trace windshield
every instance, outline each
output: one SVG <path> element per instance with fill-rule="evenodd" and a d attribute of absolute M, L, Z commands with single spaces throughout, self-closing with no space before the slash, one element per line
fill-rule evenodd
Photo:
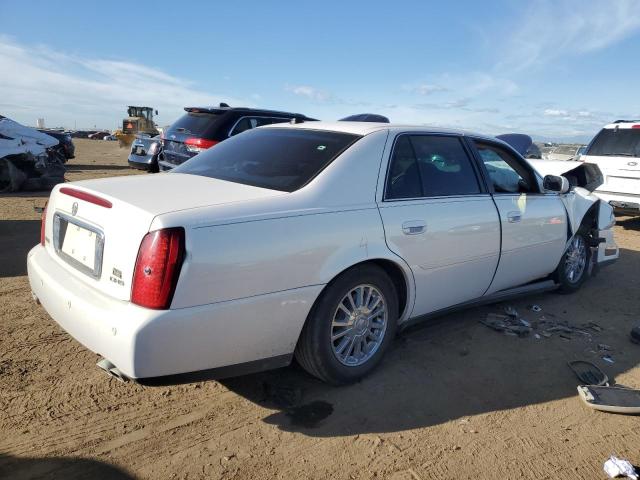
<path fill-rule="evenodd" d="M 640 157 L 640 129 L 635 128 L 629 129 L 603 129 L 596 137 L 586 153 L 586 155 L 601 156 L 619 156 Z"/>
<path fill-rule="evenodd" d="M 207 131 L 212 124 L 220 115 L 213 113 L 202 113 L 188 112 L 171 125 L 169 131 L 175 131 L 190 135 L 201 136 L 205 136 Z"/>
<path fill-rule="evenodd" d="M 233 137 L 199 154 L 173 170 L 173 172 L 200 175 L 258 187 L 289 192 L 295 191 L 309 182 L 347 148 L 361 137 L 357 135 L 336 132 L 278 128 L 254 129 Z"/>

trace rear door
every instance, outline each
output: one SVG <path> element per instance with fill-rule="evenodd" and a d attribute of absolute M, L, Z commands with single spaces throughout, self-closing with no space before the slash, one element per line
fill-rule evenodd
<path fill-rule="evenodd" d="M 615 193 L 638 196 L 640 203 L 640 124 L 627 125 L 616 128 L 605 128 L 596 136 L 581 160 L 590 163 L 594 163 L 598 165 L 604 176 L 604 183 L 596 190 L 605 193 Z"/>
<path fill-rule="evenodd" d="M 390 249 L 404 259 L 411 266 L 416 286 L 416 298 L 412 316 L 426 314 L 482 296 L 490 284 L 498 262 L 500 239 L 500 230 L 498 213 L 491 197 L 479 181 L 475 166 L 464 143 L 459 136 L 410 133 L 397 135 L 390 155 L 379 208 L 384 225 L 386 240 Z"/>
<path fill-rule="evenodd" d="M 499 211 L 502 235 L 500 260 L 495 277 L 487 294 L 521 285 L 545 276 L 554 271 L 563 253 L 567 238 L 567 219 L 566 212 L 559 195 L 554 193 L 545 194 L 541 191 L 538 180 L 533 169 L 517 154 L 500 143 L 482 139 L 471 139 L 470 143 L 475 148 L 493 192 L 493 198 Z"/>

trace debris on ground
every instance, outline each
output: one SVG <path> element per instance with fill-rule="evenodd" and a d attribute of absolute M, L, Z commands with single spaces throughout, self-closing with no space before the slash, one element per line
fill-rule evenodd
<path fill-rule="evenodd" d="M 532 311 L 538 313 L 542 311 L 542 308 L 538 305 L 533 304 L 535 305 L 531 305 L 527 308 Z"/>
<path fill-rule="evenodd" d="M 59 183 L 63 183 L 66 170 L 64 166 L 65 159 L 59 151 L 53 148 L 59 144 L 58 140 L 35 129 L 24 126 L 12 120 L 0 115 L 0 193 L 24 190 L 28 191 L 49 190 Z"/>
<path fill-rule="evenodd" d="M 605 355 L 601 357 L 603 361 L 608 362 L 606 363 L 614 364 L 615 362 L 613 358 L 609 355 Z"/>
<path fill-rule="evenodd" d="M 582 384 L 600 386 L 609 386 L 609 377 L 597 366 L 590 362 L 582 360 L 568 361 L 568 366 L 573 372 Z"/>
<path fill-rule="evenodd" d="M 579 397 L 589 408 L 610 413 L 634 415 L 640 414 L 640 390 L 636 390 L 625 386 L 609 386 L 581 385 L 577 387 Z"/>
<path fill-rule="evenodd" d="M 581 325 L 575 325 L 567 321 L 563 321 L 556 319 L 554 315 L 550 314 L 542 315 L 536 320 L 529 320 L 521 317 L 513 306 L 506 305 L 503 310 L 505 314 L 491 313 L 487 314 L 485 319 L 480 320 L 480 323 L 494 330 L 505 334 L 506 335 L 523 337 L 527 336 L 533 332 L 536 339 L 540 339 L 542 337 L 549 338 L 555 335 L 565 340 L 569 341 L 576 337 L 586 338 L 590 339 L 593 333 L 597 333 L 602 331 L 602 327 L 592 322 Z M 598 350 L 605 351 L 609 351 L 612 349 L 608 345 L 600 344 Z M 535 305 L 529 308 L 530 311 L 542 311 L 541 306 Z"/>
<path fill-rule="evenodd" d="M 604 472 L 611 478 L 624 477 L 633 479 L 638 480 L 640 475 L 635 468 L 629 461 L 615 457 L 616 456 L 611 456 L 604 464 Z"/>

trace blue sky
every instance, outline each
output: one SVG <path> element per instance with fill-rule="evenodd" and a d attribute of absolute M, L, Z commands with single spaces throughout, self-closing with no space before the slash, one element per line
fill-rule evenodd
<path fill-rule="evenodd" d="M 28 125 L 43 116 L 49 126 L 116 128 L 129 104 L 152 106 L 160 110 L 159 125 L 171 124 L 186 105 L 214 104 L 220 101 L 239 106 L 256 106 L 293 111 L 328 120 L 360 112 L 383 113 L 396 122 L 464 128 L 494 134 L 516 131 L 554 139 L 589 139 L 605 122 L 624 117 L 640 118 L 640 100 L 634 80 L 640 78 L 640 0 L 542 0 L 526 2 L 513 0 L 439 2 L 417 1 L 372 2 L 346 1 L 145 2 L 103 3 L 94 8 L 89 2 L 65 1 L 51 7 L 47 2 L 0 0 L 0 112 Z"/>

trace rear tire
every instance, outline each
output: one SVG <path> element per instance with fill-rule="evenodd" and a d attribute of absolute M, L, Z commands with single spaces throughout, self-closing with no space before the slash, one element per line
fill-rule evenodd
<path fill-rule="evenodd" d="M 341 385 L 356 382 L 373 370 L 381 360 L 395 335 L 398 315 L 398 302 L 396 290 L 392 281 L 382 269 L 374 265 L 361 265 L 348 270 L 332 281 L 325 289 L 311 311 L 304 326 L 295 351 L 295 356 L 298 362 L 308 373 L 330 384 Z"/>
<path fill-rule="evenodd" d="M 571 241 L 569 246 L 563 256 L 554 274 L 555 279 L 560 286 L 560 293 L 572 293 L 577 291 L 582 285 L 587 278 L 591 259 L 591 250 L 586 236 L 579 230 Z"/>

